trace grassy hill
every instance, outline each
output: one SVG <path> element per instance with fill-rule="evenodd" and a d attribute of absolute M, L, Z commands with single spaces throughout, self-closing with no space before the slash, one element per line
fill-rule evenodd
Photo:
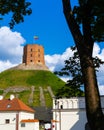
<path fill-rule="evenodd" d="M 65 82 L 64 82 L 51 72 L 50 71 L 36 70 L 7 70 L 1 73 L 0 74 L 0 94 L 3 94 L 5 98 L 7 98 L 11 95 L 9 94 L 13 94 L 19 98 L 23 101 L 28 105 L 33 106 L 41 106 L 42 104 L 41 97 L 43 97 L 44 98 L 43 105 L 50 106 L 52 105 L 52 96 L 50 92 L 51 90 L 55 95 L 55 92 L 57 89 L 65 84 Z M 50 86 L 50 90 L 49 88 Z"/>

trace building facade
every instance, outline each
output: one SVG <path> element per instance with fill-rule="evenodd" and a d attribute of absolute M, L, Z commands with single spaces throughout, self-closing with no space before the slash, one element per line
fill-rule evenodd
<path fill-rule="evenodd" d="M 3 130 L 28 130 L 30 129 L 35 130 L 39 130 L 39 121 L 36 119 L 34 119 L 34 110 L 29 107 L 23 103 L 23 102 L 16 98 L 12 98 L 13 96 L 9 99 L 4 99 L 0 98 L 0 129 Z"/>
<path fill-rule="evenodd" d="M 88 125 L 87 122 L 86 114 L 85 105 L 85 98 L 83 97 L 74 97 L 76 98 L 62 99 L 54 99 L 53 102 L 53 115 L 52 126 L 52 130 L 90 130 Z M 102 95 L 101 100 L 102 109 L 104 110 L 104 98 Z"/>
<path fill-rule="evenodd" d="M 36 44 L 26 44 L 28 45 L 24 46 L 23 55 L 23 63 L 25 63 L 27 65 L 32 65 L 30 64 L 37 65 L 45 65 L 44 56 L 44 50 L 43 46 Z"/>

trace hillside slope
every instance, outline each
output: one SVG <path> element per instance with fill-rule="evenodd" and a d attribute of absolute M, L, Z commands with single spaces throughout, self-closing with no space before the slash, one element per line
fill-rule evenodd
<path fill-rule="evenodd" d="M 45 87 L 50 86 L 51 86 L 53 90 L 54 90 L 65 84 L 64 82 L 51 72 L 50 71 L 36 70 L 7 70 L 1 73 L 0 74 L 0 88 L 6 88 L 12 86 L 28 86 L 28 87 L 33 85 L 34 86 L 38 87 L 41 86 L 45 88 Z"/>
<path fill-rule="evenodd" d="M 11 93 L 17 96 L 23 101 L 27 104 L 33 106 L 51 106 L 52 104 L 52 93 L 55 94 L 56 89 L 64 85 L 66 83 L 64 82 L 51 72 L 50 71 L 38 70 L 7 70 L 1 73 L 0 74 L 0 93 L 4 95 L 4 97 L 9 97 Z"/>

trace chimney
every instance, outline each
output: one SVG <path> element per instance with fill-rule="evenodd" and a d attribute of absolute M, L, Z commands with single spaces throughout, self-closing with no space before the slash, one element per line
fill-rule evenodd
<path fill-rule="evenodd" d="M 3 100 L 3 96 L 1 94 L 0 96 L 0 100 Z"/>
<path fill-rule="evenodd" d="M 10 100 L 12 100 L 16 97 L 14 95 L 10 95 Z"/>

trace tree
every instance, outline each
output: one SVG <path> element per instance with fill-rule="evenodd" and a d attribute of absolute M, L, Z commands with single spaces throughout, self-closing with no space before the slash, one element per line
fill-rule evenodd
<path fill-rule="evenodd" d="M 84 96 L 84 92 L 80 89 L 75 86 L 70 86 L 69 84 L 65 84 L 65 86 L 63 86 L 58 89 L 57 89 L 55 94 L 56 98 L 65 98 L 76 97 L 80 97 Z"/>
<path fill-rule="evenodd" d="M 94 43 L 95 41 L 100 42 L 100 41 L 104 41 L 104 26 L 102 26 L 104 22 L 104 1 L 102 0 L 79 0 L 79 5 L 74 7 L 73 11 L 72 9 L 70 1 L 71 0 L 62 0 L 64 13 L 68 26 L 72 34 L 75 44 L 77 48 L 80 59 L 81 69 L 83 77 L 84 83 L 85 94 L 86 108 L 86 112 L 88 123 L 90 127 L 91 130 L 104 130 L 104 116 L 101 107 L 100 97 L 99 94 L 98 87 L 95 70 L 92 55 Z"/>
<path fill-rule="evenodd" d="M 1 16 L 0 20 L 3 20 L 3 16 L 5 16 L 5 15 L 10 13 L 11 14 L 12 12 L 11 20 L 9 24 L 11 29 L 12 28 L 13 28 L 15 24 L 17 24 L 21 22 L 24 22 L 24 16 L 29 15 L 32 13 L 31 7 L 30 9 L 29 7 L 31 3 L 30 2 L 26 2 L 26 0 L 14 0 L 16 1 L 12 0 L 1 0 L 0 3 L 0 12 Z"/>
<path fill-rule="evenodd" d="M 66 76 L 71 77 L 67 82 L 66 85 L 60 88 L 56 91 L 56 97 L 71 97 L 80 96 L 84 96 L 84 92 L 81 90 L 83 86 L 84 82 L 83 84 L 83 78 L 81 70 L 80 61 L 79 57 L 78 52 L 75 46 L 74 46 L 72 47 L 71 48 L 72 52 L 73 50 L 73 56 L 69 57 L 69 59 L 67 60 L 65 60 L 65 64 L 64 68 L 63 68 L 59 71 L 57 71 L 54 73 L 60 76 L 64 76 L 62 75 Z M 104 65 L 104 61 L 103 61 L 96 56 L 96 57 L 93 58 L 94 66 L 96 71 L 98 71 L 98 69 L 103 63 Z"/>

